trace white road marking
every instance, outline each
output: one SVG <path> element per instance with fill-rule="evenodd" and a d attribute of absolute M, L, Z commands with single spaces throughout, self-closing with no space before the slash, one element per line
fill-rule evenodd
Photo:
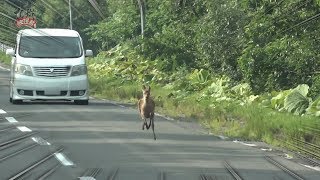
<path fill-rule="evenodd" d="M 308 168 L 318 171 L 320 171 L 320 167 L 318 166 L 312 166 L 301 164 L 302 165 Z"/>
<path fill-rule="evenodd" d="M 6 112 L 4 110 L 0 109 L 0 114 L 5 114 Z"/>
<path fill-rule="evenodd" d="M 31 137 L 32 140 L 40 145 L 51 145 L 51 144 L 42 138 L 40 137 Z"/>
<path fill-rule="evenodd" d="M 84 177 L 77 177 L 81 180 L 97 180 L 95 178 L 87 176 L 82 176 Z"/>
<path fill-rule="evenodd" d="M 271 148 L 265 149 L 267 148 L 261 148 L 262 151 L 272 151 L 272 149 Z"/>
<path fill-rule="evenodd" d="M 32 130 L 25 126 L 17 126 L 18 129 L 23 132 L 31 132 Z"/>
<path fill-rule="evenodd" d="M 71 160 L 67 159 L 67 157 L 62 153 L 55 153 L 55 155 L 56 159 L 60 161 L 64 166 L 73 166 L 74 164 Z"/>
<path fill-rule="evenodd" d="M 18 121 L 13 117 L 5 117 L 6 120 L 8 120 L 8 122 L 13 123 L 17 123 Z"/>
<path fill-rule="evenodd" d="M 237 140 L 232 141 L 235 143 L 239 143 L 247 146 L 254 147 L 258 145 L 253 144 L 245 143 Z"/>

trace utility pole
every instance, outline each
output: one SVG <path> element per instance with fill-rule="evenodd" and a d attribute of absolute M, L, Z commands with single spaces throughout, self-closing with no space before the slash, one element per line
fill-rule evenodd
<path fill-rule="evenodd" d="M 69 0 L 69 8 L 70 22 L 70 28 L 72 31 L 72 13 L 71 4 L 71 0 Z"/>
<path fill-rule="evenodd" d="M 145 22 L 145 1 L 143 0 L 138 0 L 139 7 L 140 11 L 141 23 L 141 32 L 142 38 L 144 38 L 144 34 Z"/>

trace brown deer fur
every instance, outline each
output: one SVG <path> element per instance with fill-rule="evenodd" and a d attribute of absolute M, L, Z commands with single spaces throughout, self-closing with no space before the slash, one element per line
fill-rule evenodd
<path fill-rule="evenodd" d="M 143 121 L 142 130 L 144 130 L 145 125 L 147 129 L 149 129 L 151 125 L 153 132 L 154 138 L 156 141 L 156 136 L 154 130 L 154 116 L 155 104 L 153 100 L 150 96 L 150 93 L 151 89 L 149 85 L 147 89 L 144 85 L 142 89 L 143 93 L 143 96 L 139 101 L 138 103 L 139 113 Z M 148 117 L 150 120 L 148 126 L 147 119 Z"/>

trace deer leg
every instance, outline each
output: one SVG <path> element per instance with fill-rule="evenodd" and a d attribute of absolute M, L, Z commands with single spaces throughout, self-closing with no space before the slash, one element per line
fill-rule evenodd
<path fill-rule="evenodd" d="M 156 140 L 156 136 L 154 130 L 154 113 L 151 113 L 150 120 L 150 124 L 152 127 L 153 134 L 154 136 L 154 140 Z"/>
<path fill-rule="evenodd" d="M 154 140 L 156 140 L 156 136 L 154 130 L 154 118 L 152 116 L 151 120 L 152 118 L 151 124 L 152 122 L 152 127 L 154 138 Z"/>
<path fill-rule="evenodd" d="M 149 124 L 146 125 L 147 130 L 150 128 L 151 124 L 151 118 L 149 118 Z"/>
<path fill-rule="evenodd" d="M 144 130 L 145 125 L 147 128 L 147 123 L 146 118 L 143 118 L 143 122 L 144 121 L 142 126 L 142 130 Z"/>

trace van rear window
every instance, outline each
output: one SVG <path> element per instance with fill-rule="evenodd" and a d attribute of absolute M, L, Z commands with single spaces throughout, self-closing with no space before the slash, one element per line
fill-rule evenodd
<path fill-rule="evenodd" d="M 23 57 L 38 58 L 73 58 L 80 57 L 82 54 L 82 48 L 80 40 L 80 38 L 76 37 L 70 37 L 50 36 L 22 36 L 20 40 L 19 49 L 19 55 Z"/>

